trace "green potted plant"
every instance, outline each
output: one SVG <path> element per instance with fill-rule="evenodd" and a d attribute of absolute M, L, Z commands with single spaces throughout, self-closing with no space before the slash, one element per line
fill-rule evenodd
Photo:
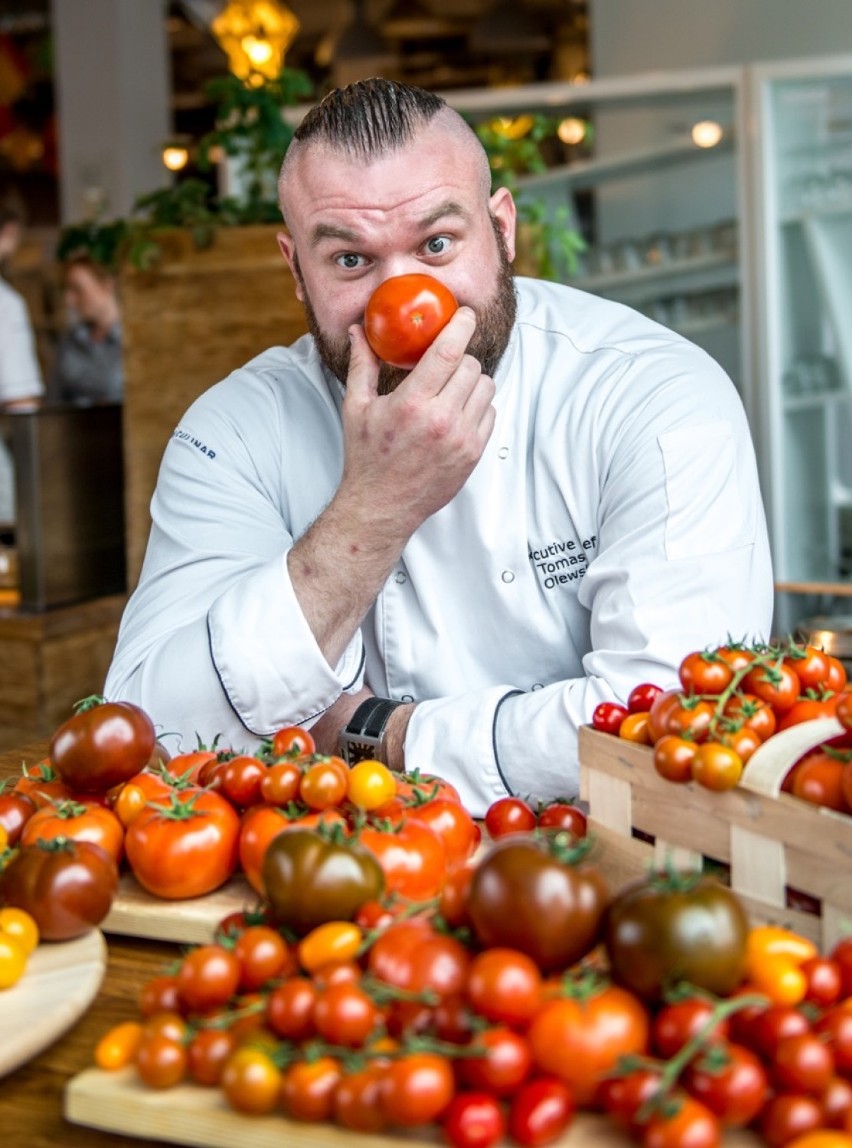
<path fill-rule="evenodd" d="M 563 282 L 577 272 L 579 255 L 586 249 L 586 243 L 574 224 L 567 204 L 554 205 L 523 186 L 518 179 L 525 175 L 542 174 L 550 169 L 546 152 L 547 146 L 555 140 L 558 120 L 541 114 L 524 117 L 529 123 L 521 134 L 508 130 L 504 121 L 492 119 L 475 124 L 474 128 L 488 155 L 494 189 L 505 185 L 512 193 L 518 208 L 517 252 L 515 264 L 517 272 Z"/>

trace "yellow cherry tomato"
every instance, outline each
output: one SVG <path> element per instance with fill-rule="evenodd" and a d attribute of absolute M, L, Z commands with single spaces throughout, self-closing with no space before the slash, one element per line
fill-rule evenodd
<path fill-rule="evenodd" d="M 10 906 L 0 909 L 0 934 L 12 937 L 21 945 L 27 958 L 36 948 L 39 941 L 39 929 L 36 921 L 29 913 L 22 909 Z"/>
<path fill-rule="evenodd" d="M 0 854 L 9 846 L 9 835 L 7 830 L 4 825 L 0 825 Z"/>
<path fill-rule="evenodd" d="M 97 1067 L 109 1071 L 114 1071 L 125 1067 L 134 1062 L 143 1037 L 143 1027 L 140 1021 L 126 1021 L 113 1027 L 102 1036 L 95 1047 L 94 1060 Z"/>
<path fill-rule="evenodd" d="M 139 786 L 128 783 L 122 786 L 115 799 L 112 809 L 126 829 L 146 805 L 148 800 L 143 789 Z"/>
<path fill-rule="evenodd" d="M 817 946 L 809 939 L 781 926 L 759 925 L 751 928 L 747 937 L 746 956 L 749 967 L 758 964 L 765 955 L 784 956 L 799 965 L 818 956 Z"/>
<path fill-rule="evenodd" d="M 371 759 L 365 759 L 352 766 L 348 776 L 348 799 L 359 808 L 368 811 L 376 809 L 390 801 L 395 795 L 397 790 L 396 781 L 390 769 L 384 763 Z"/>
<path fill-rule="evenodd" d="M 358 925 L 347 921 L 331 921 L 318 926 L 303 937 L 297 947 L 297 957 L 302 968 L 308 972 L 314 972 L 332 961 L 351 960 L 357 955 L 363 940 L 363 934 Z"/>
<path fill-rule="evenodd" d="M 788 957 L 780 954 L 764 954 L 760 961 L 747 968 L 747 984 L 769 999 L 773 1004 L 796 1005 L 803 1000 L 807 991 L 807 977 L 798 964 Z"/>
<path fill-rule="evenodd" d="M 622 721 L 619 727 L 618 734 L 620 738 L 632 741 L 641 744 L 652 745 L 652 738 L 649 723 L 649 712 L 639 712 L 637 713 L 629 713 Z"/>
<path fill-rule="evenodd" d="M 0 934 L 0 990 L 8 988 L 17 983 L 23 975 L 27 962 L 27 955 L 21 943 L 14 937 L 4 934 Z"/>
<path fill-rule="evenodd" d="M 821 1128 L 802 1134 L 787 1142 L 784 1148 L 852 1148 L 852 1135 L 835 1129 Z"/>

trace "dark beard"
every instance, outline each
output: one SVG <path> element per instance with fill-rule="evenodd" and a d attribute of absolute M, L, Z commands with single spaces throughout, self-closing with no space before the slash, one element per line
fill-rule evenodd
<path fill-rule="evenodd" d="M 509 260 L 504 238 L 493 216 L 491 221 L 497 244 L 499 262 L 497 286 L 493 298 L 482 306 L 473 306 L 477 319 L 477 327 L 466 351 L 480 362 L 483 373 L 493 378 L 508 344 L 515 320 L 517 303 L 512 265 Z M 294 271 L 303 294 L 308 329 L 314 340 L 321 358 L 326 367 L 344 384 L 348 375 L 350 355 L 350 344 L 347 336 L 340 341 L 329 338 L 322 332 L 301 275 L 298 256 L 294 255 Z M 392 393 L 409 372 L 382 362 L 379 367 L 378 394 L 385 395 Z"/>

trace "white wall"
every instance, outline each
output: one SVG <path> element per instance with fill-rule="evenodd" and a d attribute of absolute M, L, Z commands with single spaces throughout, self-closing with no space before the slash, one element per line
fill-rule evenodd
<path fill-rule="evenodd" d="M 740 63 L 775 59 L 852 52 L 852 3 L 848 0 L 589 0 L 593 75 L 599 78 L 651 70 Z"/>
<path fill-rule="evenodd" d="M 170 131 L 170 77 L 163 0 L 52 0 L 61 182 L 61 222 L 77 222 L 92 215 L 100 199 L 106 218 L 127 215 L 136 198 L 168 183 L 168 175 L 161 161 L 161 151 Z"/>

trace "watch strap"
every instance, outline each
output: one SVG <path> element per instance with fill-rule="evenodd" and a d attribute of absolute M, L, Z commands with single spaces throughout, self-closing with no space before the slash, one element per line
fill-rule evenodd
<path fill-rule="evenodd" d="M 341 732 L 341 754 L 350 765 L 369 757 L 384 761 L 384 733 L 389 719 L 394 710 L 404 703 L 391 699 L 379 697 L 371 697 L 360 703 Z"/>

